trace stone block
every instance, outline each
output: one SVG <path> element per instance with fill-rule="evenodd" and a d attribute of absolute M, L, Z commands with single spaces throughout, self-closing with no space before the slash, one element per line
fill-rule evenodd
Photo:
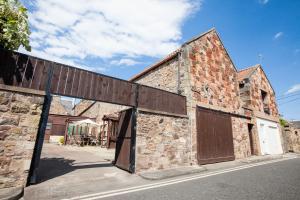
<path fill-rule="evenodd" d="M 23 103 L 13 103 L 11 107 L 11 111 L 14 113 L 24 113 L 24 114 L 28 113 L 30 109 L 30 105 Z"/>
<path fill-rule="evenodd" d="M 19 126 L 29 127 L 36 128 L 38 127 L 40 119 L 40 116 L 38 115 L 22 115 L 20 118 Z"/>

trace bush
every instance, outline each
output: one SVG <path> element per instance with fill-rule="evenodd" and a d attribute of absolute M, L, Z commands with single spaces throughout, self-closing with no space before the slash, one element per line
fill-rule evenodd
<path fill-rule="evenodd" d="M 29 38 L 30 32 L 29 28 L 28 21 L 27 9 L 17 0 L 0 0 L 0 47 L 11 50 L 18 50 L 21 45 L 24 46 L 27 51 L 31 51 L 31 48 L 29 44 Z"/>

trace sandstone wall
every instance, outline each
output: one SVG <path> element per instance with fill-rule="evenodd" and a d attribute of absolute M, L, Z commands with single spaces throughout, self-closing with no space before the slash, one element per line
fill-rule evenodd
<path fill-rule="evenodd" d="M 236 159 L 240 159 L 245 158 L 251 156 L 250 142 L 248 130 L 248 120 L 246 119 L 234 117 L 232 117 L 232 127 L 233 137 L 234 151 L 235 157 Z"/>
<path fill-rule="evenodd" d="M 292 127 L 293 126 L 289 125 L 283 128 L 282 134 L 284 139 L 285 147 L 287 152 L 293 152 L 300 153 L 300 129 Z"/>
<path fill-rule="evenodd" d="M 189 133 L 188 130 L 188 119 L 186 118 L 156 114 L 139 111 L 137 115 L 137 124 L 136 147 L 136 172 L 151 170 L 165 169 L 189 165 L 190 161 Z"/>
<path fill-rule="evenodd" d="M 25 94 L 14 92 L 0 90 L 0 188 L 14 187 L 19 186 L 25 186 L 31 161 L 41 113 L 44 99 L 43 96 L 39 96 L 31 94 Z"/>
<path fill-rule="evenodd" d="M 264 113 L 263 106 L 263 102 L 261 96 L 261 90 L 265 90 L 268 94 L 266 98 L 267 98 L 268 103 L 270 110 L 270 115 L 277 118 L 279 117 L 275 94 L 262 69 L 259 67 L 256 71 L 251 77 L 250 81 L 251 89 L 250 93 L 251 97 L 251 109 L 254 111 L 258 111 L 262 113 Z"/>
<path fill-rule="evenodd" d="M 153 87 L 176 93 L 178 92 L 177 86 L 178 88 L 178 61 L 177 57 L 163 64 L 149 73 L 134 81 L 134 82 Z"/>
<path fill-rule="evenodd" d="M 197 162 L 197 140 L 196 117 L 195 115 L 197 106 L 201 106 L 209 108 L 213 110 L 219 110 L 232 113 L 242 114 L 238 87 L 237 72 L 231 60 L 224 47 L 215 30 L 213 30 L 188 44 L 186 50 L 188 62 L 187 64 L 189 69 L 188 71 L 190 79 L 190 91 L 185 92 L 189 97 L 188 109 L 190 120 L 192 139 L 192 160 L 195 165 Z M 248 134 L 243 127 L 240 131 L 242 135 Z M 239 158 L 241 153 L 237 154 Z M 245 150 L 242 148 L 238 150 Z M 236 127 L 240 129 L 240 126 Z"/>

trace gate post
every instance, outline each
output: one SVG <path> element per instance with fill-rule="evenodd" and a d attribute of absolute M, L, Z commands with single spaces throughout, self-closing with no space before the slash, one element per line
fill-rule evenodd
<path fill-rule="evenodd" d="M 51 94 L 50 93 L 52 74 L 53 76 L 53 65 L 51 65 L 48 72 L 48 76 L 46 88 L 46 94 L 44 98 L 44 101 L 40 120 L 39 125 L 38 131 L 35 144 L 32 158 L 28 176 L 26 186 L 37 183 L 37 176 L 40 159 L 44 140 L 45 132 L 47 124 L 52 98 Z"/>
<path fill-rule="evenodd" d="M 139 85 L 138 83 L 136 84 L 135 105 L 132 110 L 132 115 L 131 138 L 130 158 L 130 167 L 129 171 L 132 173 L 136 172 L 135 171 L 135 167 L 136 151 L 136 140 L 137 122 L 137 111 L 139 96 Z"/>

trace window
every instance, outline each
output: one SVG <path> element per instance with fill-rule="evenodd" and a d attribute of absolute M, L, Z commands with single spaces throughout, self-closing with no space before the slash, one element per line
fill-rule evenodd
<path fill-rule="evenodd" d="M 266 114 L 270 114 L 270 111 L 268 99 L 267 96 L 268 98 L 268 93 L 266 91 L 262 90 L 261 91 L 261 97 L 263 104 L 263 110 Z"/>

